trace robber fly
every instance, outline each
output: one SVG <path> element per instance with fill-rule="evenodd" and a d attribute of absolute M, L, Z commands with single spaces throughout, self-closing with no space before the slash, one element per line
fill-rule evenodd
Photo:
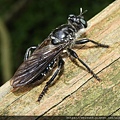
<path fill-rule="evenodd" d="M 76 44 L 84 44 L 90 42 L 100 47 L 104 47 L 107 48 L 110 46 L 102 44 L 86 38 L 78 39 L 84 32 L 83 32 L 86 27 L 87 29 L 87 23 L 85 20 L 83 14 L 87 11 L 82 12 L 82 8 L 80 8 L 80 14 L 78 15 L 70 14 L 68 17 L 68 23 L 66 24 L 64 24 L 58 27 L 49 34 L 49 35 L 40 45 L 31 47 L 27 49 L 24 59 L 24 61 L 17 70 L 12 78 L 11 83 L 14 89 L 19 88 L 20 88 L 29 84 L 34 83 L 37 81 L 41 81 L 49 73 L 50 73 L 51 70 L 54 70 L 54 72 L 52 76 L 48 82 L 46 82 L 46 84 L 38 98 L 38 100 L 39 102 L 47 91 L 49 87 L 54 81 L 56 77 L 59 73 L 64 65 L 63 55 L 65 52 L 70 56 L 77 60 L 84 65 L 84 66 L 88 71 L 90 73 L 94 76 L 93 77 L 99 81 L 100 79 L 78 56 L 77 53 L 71 48 Z M 34 51 L 31 53 L 32 49 Z"/>

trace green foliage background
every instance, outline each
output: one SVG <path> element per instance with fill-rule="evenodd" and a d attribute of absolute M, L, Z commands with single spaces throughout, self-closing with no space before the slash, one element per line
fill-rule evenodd
<path fill-rule="evenodd" d="M 18 67 L 23 61 L 24 54 L 27 48 L 31 46 L 40 44 L 49 34 L 51 31 L 57 27 L 62 24 L 67 23 L 67 19 L 68 15 L 72 13 L 77 15 L 78 13 L 79 15 L 79 8 L 82 7 L 84 11 L 85 10 L 87 9 L 88 11 L 85 15 L 86 20 L 88 20 L 107 6 L 115 0 L 0 0 L 0 17 L 4 22 L 8 30 L 10 36 L 11 50 L 11 60 L 10 64 L 12 65 L 12 72 L 11 77 Z M 3 72 L 2 68 L 0 63 L 0 79 L 2 85 L 4 79 L 3 74 L 4 70 Z"/>

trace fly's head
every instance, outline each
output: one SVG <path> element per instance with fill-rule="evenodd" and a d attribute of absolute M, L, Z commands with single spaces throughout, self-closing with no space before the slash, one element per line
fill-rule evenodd
<path fill-rule="evenodd" d="M 86 9 L 83 13 L 82 10 L 82 8 L 80 8 L 80 14 L 77 16 L 73 14 L 70 14 L 68 18 L 68 24 L 72 25 L 78 32 L 79 30 L 87 27 L 87 20 L 86 22 L 83 15 L 86 11 Z"/>

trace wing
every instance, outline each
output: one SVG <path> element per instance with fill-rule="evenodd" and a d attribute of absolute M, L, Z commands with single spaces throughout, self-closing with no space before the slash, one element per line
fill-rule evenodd
<path fill-rule="evenodd" d="M 23 62 L 15 73 L 11 80 L 11 85 L 15 88 L 22 86 L 24 86 L 29 83 L 33 81 L 34 81 L 35 78 L 39 76 L 39 75 L 48 65 L 48 64 L 52 62 L 55 57 L 59 56 L 60 52 L 62 52 L 62 51 L 66 45 L 62 44 L 64 45 L 59 45 L 55 46 L 51 44 L 44 46 L 43 47 L 39 46 L 26 61 Z"/>

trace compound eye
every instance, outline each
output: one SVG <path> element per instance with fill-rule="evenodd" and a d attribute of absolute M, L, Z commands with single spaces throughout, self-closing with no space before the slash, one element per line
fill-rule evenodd
<path fill-rule="evenodd" d="M 87 23 L 84 19 L 80 19 L 80 22 L 84 25 L 85 29 L 87 27 Z"/>

